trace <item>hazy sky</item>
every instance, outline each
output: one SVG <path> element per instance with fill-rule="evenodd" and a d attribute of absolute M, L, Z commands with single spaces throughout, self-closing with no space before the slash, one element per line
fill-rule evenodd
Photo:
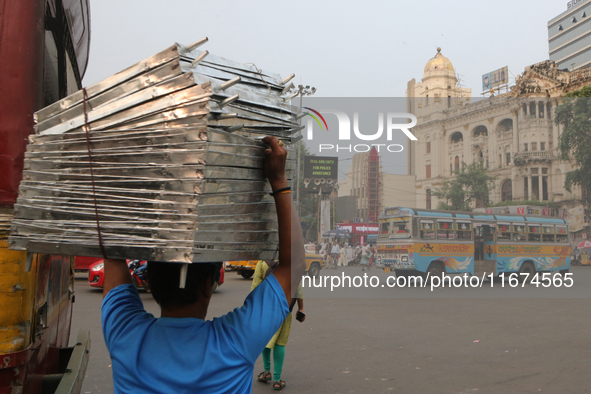
<path fill-rule="evenodd" d="M 567 8 L 567 0 L 514 0 L 476 1 L 472 0 L 434 1 L 430 0 L 416 1 L 273 1 L 119 0 L 91 0 L 91 49 L 89 65 L 83 82 L 86 87 L 176 43 L 189 44 L 207 35 L 210 41 L 204 48 L 215 54 L 246 63 L 253 62 L 260 68 L 286 75 L 297 74 L 295 82 L 315 86 L 318 90 L 317 95 L 327 97 L 404 97 L 407 82 L 412 78 L 421 79 L 426 62 L 435 55 L 437 46 L 442 47 L 442 53 L 451 60 L 465 87 L 473 88 L 473 95 L 480 95 L 481 74 L 508 65 L 512 77 L 522 72 L 525 66 L 548 59 L 547 22 Z"/>

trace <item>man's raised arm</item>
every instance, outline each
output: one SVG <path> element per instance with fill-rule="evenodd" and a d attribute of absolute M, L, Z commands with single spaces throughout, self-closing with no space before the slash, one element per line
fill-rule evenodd
<path fill-rule="evenodd" d="M 289 306 L 305 271 L 305 256 L 303 238 L 300 221 L 290 193 L 280 193 L 274 195 L 276 206 L 278 221 L 279 245 L 279 264 L 273 273 L 284 291 Z M 285 173 L 285 167 L 287 152 L 275 137 L 267 137 L 262 140 L 270 146 L 265 152 L 264 170 L 273 190 L 275 191 L 289 187 Z"/>
<path fill-rule="evenodd" d="M 118 259 L 104 259 L 104 275 L 103 298 L 107 295 L 109 291 L 118 286 L 124 284 L 131 284 L 132 281 L 129 269 L 126 260 Z"/>

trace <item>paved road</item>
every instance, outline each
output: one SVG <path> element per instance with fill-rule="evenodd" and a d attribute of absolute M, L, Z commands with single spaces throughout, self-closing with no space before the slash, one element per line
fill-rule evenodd
<path fill-rule="evenodd" d="M 538 298 L 539 294 L 550 297 L 551 293 L 538 293 L 530 286 L 523 290 L 530 291 L 518 299 L 500 298 L 507 291 L 500 288 L 467 289 L 461 293 L 454 289 L 431 294 L 428 289 L 391 289 L 402 296 L 395 298 L 373 298 L 368 294 L 355 298 L 327 298 L 328 292 L 308 291 L 317 298 L 306 298 L 307 321 L 301 324 L 294 321 L 282 377 L 287 383 L 286 392 L 301 393 L 580 393 L 591 391 L 589 375 L 591 370 L 589 318 L 591 314 L 591 300 L 587 295 L 591 285 L 591 267 L 572 267 L 576 287 L 570 292 L 557 292 L 562 298 Z M 91 358 L 82 393 L 112 393 L 111 363 L 103 341 L 100 326 L 100 312 L 101 293 L 88 287 L 84 278 L 76 280 L 76 300 L 72 333 L 73 338 L 79 328 L 90 328 L 92 332 Z M 218 316 L 240 305 L 250 288 L 250 282 L 228 272 L 226 282 L 216 293 L 210 307 L 210 316 Z M 157 306 L 149 294 L 142 294 L 146 309 L 157 315 Z M 253 382 L 253 393 L 268 393 L 272 391 L 271 385 Z M 360 274 L 359 269 L 350 267 L 344 270 L 349 275 Z M 260 358 L 254 372 L 263 370 Z M 335 275 L 334 271 L 323 270 L 323 275 Z"/>

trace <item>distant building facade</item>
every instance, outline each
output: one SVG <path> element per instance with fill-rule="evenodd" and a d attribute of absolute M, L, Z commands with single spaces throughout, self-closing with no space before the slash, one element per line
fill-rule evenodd
<path fill-rule="evenodd" d="M 414 191 L 415 177 L 405 175 L 387 174 L 383 172 L 379 156 L 374 146 L 371 151 L 355 154 L 352 159 L 352 163 L 346 173 L 345 179 L 338 183 L 338 192 L 339 198 L 347 196 L 354 196 L 356 205 L 355 219 L 365 219 L 370 222 L 376 222 L 385 206 L 397 206 L 395 205 L 414 207 L 415 201 Z"/>
<path fill-rule="evenodd" d="M 418 140 L 407 145 L 407 174 L 416 176 L 416 207 L 436 209 L 439 201 L 432 193 L 447 180 L 453 179 L 464 163 L 482 162 L 496 179 L 490 198 L 491 203 L 515 200 L 532 200 L 562 202 L 563 207 L 569 208 L 578 204 L 580 190 L 574 187 L 572 195 L 563 189 L 565 174 L 573 168 L 571 164 L 557 159 L 558 138 L 562 130 L 552 122 L 554 111 L 563 95 L 591 83 L 591 68 L 571 72 L 560 70 L 554 62 L 546 61 L 527 67 L 508 94 L 470 102 L 469 90 L 452 85 L 458 81 L 451 74 L 454 66 L 439 51 L 426 65 L 421 86 L 413 80 L 408 83 L 407 96 L 408 111 L 417 116 L 418 124 L 412 129 Z M 447 87 L 434 97 L 427 97 L 428 93 L 433 91 L 432 86 Z"/>
<path fill-rule="evenodd" d="M 549 59 L 555 62 L 558 68 L 572 71 L 591 66 L 591 0 L 573 0 L 568 2 L 568 9 L 548 22 Z"/>

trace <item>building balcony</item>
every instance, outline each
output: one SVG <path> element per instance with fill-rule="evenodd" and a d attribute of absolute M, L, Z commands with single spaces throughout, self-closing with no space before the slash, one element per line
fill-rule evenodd
<path fill-rule="evenodd" d="M 551 162 L 557 158 L 550 152 L 544 151 L 536 151 L 534 152 L 522 152 L 515 154 L 514 162 L 517 166 L 519 162 L 523 162 L 524 164 L 532 162 Z"/>
<path fill-rule="evenodd" d="M 534 129 L 552 129 L 553 125 L 554 125 L 552 119 L 546 118 L 539 118 L 526 116 L 525 118 L 521 118 L 519 125 L 519 129 L 525 129 L 529 130 Z"/>
<path fill-rule="evenodd" d="M 463 142 L 462 141 L 455 143 L 451 143 L 449 146 L 449 151 L 451 152 L 462 151 L 464 146 Z"/>
<path fill-rule="evenodd" d="M 512 140 L 513 138 L 513 131 L 512 129 L 508 131 L 499 132 L 498 135 L 498 139 L 499 141 Z"/>
<path fill-rule="evenodd" d="M 490 138 L 486 135 L 481 135 L 477 137 L 473 137 L 471 143 L 472 147 L 481 147 L 487 144 L 488 144 L 488 138 Z"/>

